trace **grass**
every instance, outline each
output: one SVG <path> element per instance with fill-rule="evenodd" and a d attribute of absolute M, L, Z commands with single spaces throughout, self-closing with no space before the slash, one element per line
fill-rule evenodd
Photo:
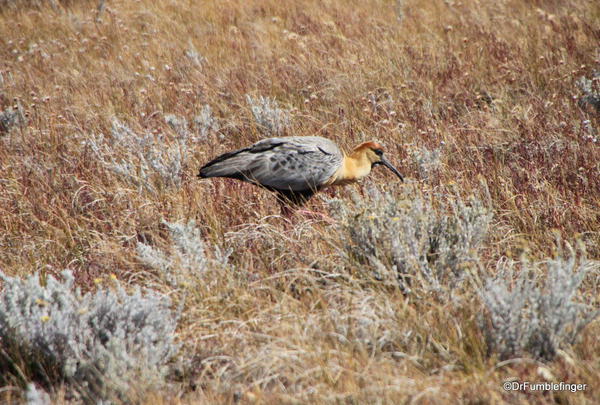
<path fill-rule="evenodd" d="M 543 286 L 544 263 L 566 254 L 565 243 L 578 246 L 570 256 L 590 269 L 571 299 L 597 310 L 600 249 L 600 117 L 595 103 L 600 88 L 600 5 L 586 0 L 479 2 L 437 1 L 247 1 L 191 2 L 113 1 L 109 2 L 0 0 L 0 259 L 0 271 L 24 279 L 37 272 L 58 277 L 64 269 L 72 269 L 76 285 L 89 292 L 114 273 L 127 287 L 149 287 L 168 295 L 182 310 L 177 329 L 182 346 L 165 389 L 133 392 L 132 399 L 155 403 L 400 403 L 592 403 L 598 394 L 600 344 L 598 320 L 584 327 L 573 344 L 563 344 L 549 360 L 524 351 L 506 360 L 487 346 L 486 310 L 480 293 L 509 260 L 514 268 L 513 285 L 518 285 L 520 268 L 538 275 L 532 279 Z M 296 219 L 291 225 L 278 216 L 279 208 L 272 194 L 249 185 L 222 179 L 202 181 L 196 178 L 199 167 L 217 154 L 255 142 L 273 130 L 283 135 L 324 135 L 347 149 L 369 138 L 383 142 L 388 157 L 408 179 L 404 186 L 390 182 L 389 173 L 378 169 L 362 184 L 326 193 L 309 204 L 309 208 L 334 216 L 337 223 Z M 397 215 L 408 215 L 415 201 L 428 201 L 426 222 L 463 223 L 454 208 L 475 201 L 492 215 L 484 237 L 450 270 L 468 273 L 460 283 L 442 284 L 442 292 L 430 291 L 415 278 L 409 290 L 374 276 L 378 265 L 350 233 L 353 225 L 370 230 L 381 267 L 398 271 L 394 239 L 376 234 L 379 229 L 396 230 L 377 191 L 397 201 Z M 506 380 L 588 383 L 584 392 L 504 392 L 501 383 Z M 199 253 L 185 247 L 173 229 L 191 227 L 187 239 L 204 241 Z M 5 401 L 26 397 L 27 386 L 16 384 L 0 391 Z M 69 386 L 52 388 L 55 401 L 69 402 Z M 416 255 L 422 269 L 432 265 L 436 251 Z M 378 226 L 372 229 L 366 211 L 371 203 Z"/>

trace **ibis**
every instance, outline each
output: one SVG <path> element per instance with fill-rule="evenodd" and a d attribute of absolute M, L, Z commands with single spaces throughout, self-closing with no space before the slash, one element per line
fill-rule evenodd
<path fill-rule="evenodd" d="M 354 148 L 351 153 L 346 154 L 331 140 L 316 136 L 295 136 L 293 137 L 279 137 L 264 139 L 250 146 L 220 155 L 203 166 L 199 174 L 199 178 L 224 177 L 245 181 L 275 192 L 280 202 L 302 205 L 317 192 L 329 186 L 353 183 L 367 176 L 376 165 L 384 165 L 402 181 L 402 174 L 385 158 L 382 146 L 374 141 L 362 143 Z"/>

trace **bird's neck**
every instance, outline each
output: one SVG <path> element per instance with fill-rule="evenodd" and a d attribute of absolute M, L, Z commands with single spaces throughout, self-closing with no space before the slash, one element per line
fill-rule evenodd
<path fill-rule="evenodd" d="M 353 151 L 350 155 L 344 156 L 343 162 L 340 168 L 337 172 L 335 176 L 334 184 L 344 184 L 357 181 L 368 175 L 371 170 L 371 163 L 362 151 Z"/>

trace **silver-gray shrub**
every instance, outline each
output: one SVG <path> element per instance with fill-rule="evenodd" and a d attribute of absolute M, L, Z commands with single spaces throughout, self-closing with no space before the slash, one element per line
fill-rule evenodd
<path fill-rule="evenodd" d="M 432 178 L 434 174 L 440 170 L 442 165 L 441 161 L 442 151 L 442 147 L 432 150 L 424 148 L 408 150 L 411 156 L 416 165 L 420 178 L 424 181 L 428 181 Z"/>
<path fill-rule="evenodd" d="M 205 104 L 197 115 L 193 117 L 193 122 L 195 129 L 193 133 L 188 130 L 188 121 L 183 117 L 172 114 L 165 114 L 165 122 L 173 129 L 178 136 L 178 140 L 187 140 L 195 143 L 208 140 L 210 133 L 216 133 L 219 129 L 219 125 L 217 120 L 213 114 L 212 108 L 207 104 Z"/>
<path fill-rule="evenodd" d="M 586 78 L 585 76 L 581 76 L 576 83 L 579 88 L 583 94 L 579 99 L 579 104 L 582 108 L 588 105 L 596 109 L 597 112 L 600 113 L 600 71 L 594 71 L 591 79 Z"/>
<path fill-rule="evenodd" d="M 33 383 L 28 383 L 25 392 L 25 403 L 28 405 L 50 405 L 51 401 L 50 397 L 44 390 L 37 386 Z"/>
<path fill-rule="evenodd" d="M 440 292 L 449 291 L 462 283 L 469 268 L 476 268 L 479 264 L 478 250 L 486 235 L 492 216 L 479 200 L 473 198 L 467 203 L 458 198 L 444 204 L 438 209 L 434 208 L 431 198 L 422 196 L 403 198 L 391 193 L 384 193 L 371 188 L 370 198 L 364 199 L 354 196 L 354 206 L 338 200 L 333 207 L 337 211 L 340 218 L 340 233 L 346 256 L 350 261 L 355 261 L 371 270 L 375 278 L 384 282 L 398 284 L 405 293 L 418 292 Z"/>
<path fill-rule="evenodd" d="M 85 142 L 92 150 L 101 163 L 140 191 L 144 190 L 155 194 L 161 189 L 181 186 L 183 169 L 189 153 L 190 134 L 186 127 L 187 123 L 174 116 L 167 116 L 167 120 L 177 133 L 178 137 L 170 142 L 165 139 L 157 138 L 152 133 L 138 134 L 117 119 L 113 119 L 110 137 L 103 135 L 88 137 Z"/>
<path fill-rule="evenodd" d="M 169 231 L 173 243 L 169 253 L 150 245 L 138 242 L 137 247 L 138 258 L 145 264 L 157 270 L 163 279 L 170 285 L 174 287 L 184 285 L 194 278 L 203 277 L 212 270 L 220 269 L 228 267 L 228 262 L 231 250 L 223 251 L 218 247 L 214 247 L 212 259 L 206 253 L 206 247 L 200 231 L 193 220 L 187 223 L 174 223 L 162 221 Z M 210 282 L 207 276 L 205 282 Z"/>
<path fill-rule="evenodd" d="M 198 114 L 194 117 L 193 121 L 195 125 L 197 135 L 196 140 L 200 141 L 204 141 L 208 139 L 210 133 L 215 132 L 219 130 L 219 126 L 218 122 L 213 113 L 211 106 L 207 104 L 202 107 L 202 108 Z"/>
<path fill-rule="evenodd" d="M 255 120 L 261 132 L 266 136 L 279 136 L 284 135 L 285 131 L 290 125 L 291 120 L 289 110 L 281 109 L 275 99 L 260 96 L 256 98 L 249 95 L 245 95 Z"/>
<path fill-rule="evenodd" d="M 584 278 L 592 271 L 597 271 L 600 267 L 598 263 L 582 259 L 578 261 L 572 251 L 568 258 L 562 256 L 539 263 L 524 262 L 516 279 L 515 274 L 517 263 L 505 260 L 500 263 L 498 275 L 486 281 L 485 288 L 479 293 L 486 310 L 486 316 L 480 316 L 479 322 L 487 343 L 489 354 L 496 353 L 502 360 L 527 354 L 537 359 L 550 360 L 555 356 L 559 348 L 574 343 L 580 331 L 600 314 L 599 310 L 594 310 L 577 301 L 577 292 Z"/>
<path fill-rule="evenodd" d="M 207 59 L 199 53 L 193 44 L 190 39 L 188 46 L 188 48 L 185 52 L 186 57 L 198 68 L 202 68 L 202 67 L 206 62 L 207 64 Z"/>
<path fill-rule="evenodd" d="M 21 105 L 17 105 L 17 108 L 9 107 L 3 111 L 0 111 L 0 135 L 8 133 L 12 128 L 17 127 L 23 126 L 27 123 L 25 117 L 23 114 Z"/>
<path fill-rule="evenodd" d="M 183 139 L 190 138 L 191 135 L 188 129 L 188 122 L 186 118 L 175 114 L 164 114 L 165 121 L 173 130 L 177 135 L 178 139 Z"/>
<path fill-rule="evenodd" d="M 65 383 L 86 401 L 95 398 L 125 398 L 135 384 L 135 392 L 140 393 L 147 388 L 161 386 L 168 370 L 167 363 L 177 352 L 178 346 L 175 342 L 176 318 L 170 308 L 169 298 L 150 291 L 144 294 L 137 288 L 130 295 L 116 280 L 113 286 L 84 294 L 74 286 L 74 277 L 70 271 L 63 271 L 61 280 L 48 276 L 44 284 L 37 274 L 24 279 L 10 277 L 0 273 L 0 277 L 3 281 L 3 289 L 0 295 L 0 346 L 5 358 L 2 358 L 4 378 L 11 374 L 31 379 L 46 386 Z"/>

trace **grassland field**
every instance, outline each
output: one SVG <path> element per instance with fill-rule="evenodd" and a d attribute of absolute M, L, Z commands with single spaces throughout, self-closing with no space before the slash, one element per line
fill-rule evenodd
<path fill-rule="evenodd" d="M 160 404 L 226 403 L 447 404 L 595 404 L 600 399 L 600 322 L 596 318 L 548 357 L 523 350 L 507 358 L 490 343 L 485 318 L 492 311 L 481 296 L 487 282 L 506 265 L 516 270 L 510 285 L 517 285 L 519 270 L 530 263 L 542 288 L 548 259 L 569 258 L 591 270 L 567 299 L 596 312 L 600 303 L 600 2 L 585 0 L 429 0 L 168 1 L 0 0 L 0 110 L 5 114 L 0 126 L 0 271 L 11 277 L 59 277 L 63 269 L 71 269 L 76 284 L 84 293 L 110 287 L 115 279 L 128 291 L 139 285 L 168 296 L 179 313 L 175 337 L 180 347 L 163 382 L 155 387 L 132 383 L 128 394 L 112 398 L 113 402 Z M 272 193 L 231 179 L 197 179 L 198 169 L 214 156 L 274 135 L 315 135 L 330 138 L 346 150 L 372 138 L 385 145 L 387 158 L 406 176 L 404 184 L 378 168 L 362 183 L 321 193 L 305 207 L 333 218 L 331 222 L 304 217 L 282 218 Z M 462 219 L 474 205 L 486 212 L 459 257 L 438 268 L 441 286 L 432 290 L 415 277 L 411 291 L 381 275 L 399 263 L 394 233 L 429 223 L 429 217 Z M 26 379 L 35 380 L 35 372 L 24 369 L 1 378 L 0 402 L 17 403 L 23 400 Z M 503 381 L 562 382 L 587 384 L 585 391 L 504 391 Z M 66 379 L 40 385 L 56 403 L 78 403 Z M 183 236 L 202 243 L 199 253 L 177 240 L 171 224 L 192 224 Z M 414 246 L 420 250 L 429 236 L 415 233 Z"/>

